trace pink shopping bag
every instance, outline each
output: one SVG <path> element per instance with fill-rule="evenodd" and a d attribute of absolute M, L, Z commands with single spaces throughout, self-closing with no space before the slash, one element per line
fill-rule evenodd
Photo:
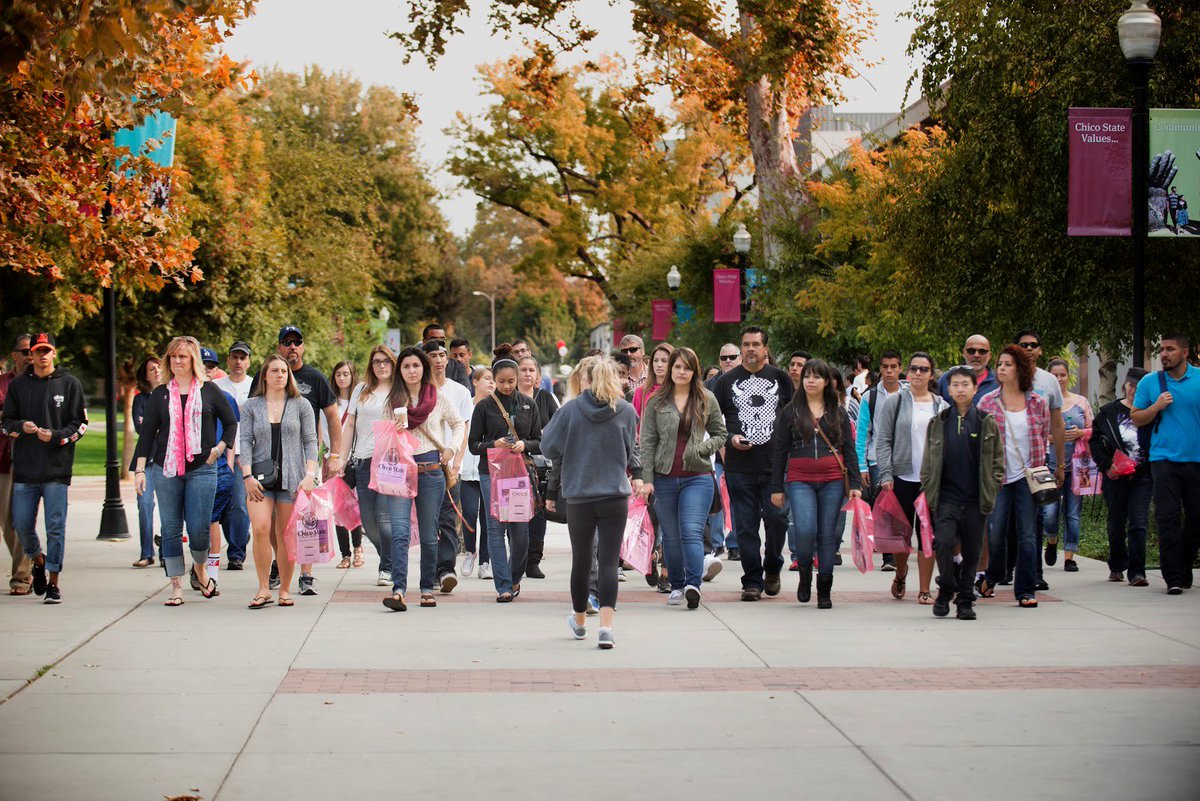
<path fill-rule="evenodd" d="M 621 559 L 645 576 L 650 573 L 655 540 L 653 525 L 646 502 L 639 497 L 630 500 L 628 514 L 620 553 Z"/>
<path fill-rule="evenodd" d="M 727 484 L 724 473 L 722 475 L 719 482 L 724 518 L 725 532 L 733 532 L 732 513 L 731 506 Z"/>
<path fill-rule="evenodd" d="M 328 501 L 315 493 L 306 493 L 301 491 L 297 495 L 285 532 L 285 545 L 288 559 L 295 564 L 311 564 L 329 561 L 334 555 L 334 545 L 332 533 L 333 521 L 333 510 Z"/>
<path fill-rule="evenodd" d="M 375 449 L 372 461 L 369 488 L 381 494 L 409 498 L 416 498 L 418 474 L 413 455 L 416 444 L 416 438 L 407 431 L 397 431 L 392 421 L 378 421 L 371 426 L 375 437 Z"/>
<path fill-rule="evenodd" d="M 522 454 L 501 448 L 488 448 L 487 455 L 490 483 L 490 512 L 500 522 L 527 522 L 533 519 L 535 512 L 534 492 L 527 465 Z"/>
<path fill-rule="evenodd" d="M 335 524 L 352 531 L 361 525 L 361 517 L 356 494 L 352 488 L 348 486 L 340 476 L 335 476 L 322 484 L 313 494 L 321 497 L 331 505 Z"/>
<path fill-rule="evenodd" d="M 1091 496 L 1101 493 L 1100 471 L 1090 454 L 1087 444 L 1077 440 L 1072 458 L 1072 482 L 1071 491 L 1078 496 Z"/>
<path fill-rule="evenodd" d="M 873 554 L 874 550 L 872 528 L 873 517 L 870 505 L 860 498 L 855 498 L 848 501 L 842 509 L 852 517 L 851 536 L 852 554 L 855 565 L 862 574 L 873 570 Z"/>
<path fill-rule="evenodd" d="M 911 541 L 912 527 L 899 501 L 892 490 L 886 490 L 879 493 L 875 501 L 872 512 L 873 522 L 872 531 L 874 539 L 874 551 L 881 553 L 896 553 L 907 554 L 912 552 Z"/>
<path fill-rule="evenodd" d="M 933 557 L 933 530 L 931 522 L 931 517 L 926 496 L 923 491 L 915 501 L 915 513 L 914 532 L 918 534 L 921 553 L 926 557 Z"/>

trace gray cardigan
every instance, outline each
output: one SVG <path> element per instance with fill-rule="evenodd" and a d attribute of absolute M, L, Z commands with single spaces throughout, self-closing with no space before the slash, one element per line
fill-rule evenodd
<path fill-rule="evenodd" d="M 303 397 L 288 399 L 285 404 L 281 430 L 282 449 L 281 486 L 293 495 L 306 474 L 306 461 L 317 461 L 317 436 L 314 413 L 311 404 Z M 264 395 L 249 398 L 241 408 L 241 422 L 239 426 L 240 460 L 244 466 L 271 459 L 271 427 Z"/>
<path fill-rule="evenodd" d="M 878 404 L 874 419 L 876 462 L 878 466 L 880 484 L 894 482 L 894 475 L 911 473 L 913 469 L 912 442 L 912 423 L 913 397 L 909 386 L 903 386 L 898 392 L 891 395 Z M 935 416 L 948 406 L 947 402 L 935 392 L 931 392 Z"/>

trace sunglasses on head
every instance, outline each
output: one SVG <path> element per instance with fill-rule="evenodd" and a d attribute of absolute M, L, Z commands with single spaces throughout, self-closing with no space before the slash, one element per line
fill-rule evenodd
<path fill-rule="evenodd" d="M 1034 341 L 1036 342 L 1024 342 L 1018 343 L 1020 347 L 1029 350 L 1035 349 L 1040 347 L 1040 342 Z"/>
<path fill-rule="evenodd" d="M 731 355 L 722 355 L 719 357 L 721 361 L 734 361 L 738 359 L 738 354 L 733 354 Z"/>
<path fill-rule="evenodd" d="M 970 348 L 965 348 L 965 353 L 972 356 L 979 355 L 986 355 L 990 353 L 990 348 L 972 348 L 968 347 Z"/>
<path fill-rule="evenodd" d="M 622 347 L 621 352 L 625 354 L 632 354 L 637 352 L 641 349 L 640 346 L 633 346 L 629 347 L 623 348 Z"/>

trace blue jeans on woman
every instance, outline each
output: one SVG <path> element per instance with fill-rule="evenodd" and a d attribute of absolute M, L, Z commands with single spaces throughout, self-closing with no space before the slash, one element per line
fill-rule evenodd
<path fill-rule="evenodd" d="M 713 482 L 710 473 L 697 476 L 683 477 L 658 476 L 654 478 L 654 506 L 662 529 L 664 553 L 671 589 L 682 590 L 687 586 L 700 588 L 703 574 L 705 549 L 704 534 L 706 521 L 713 497 Z"/>
<path fill-rule="evenodd" d="M 785 490 L 789 503 L 796 533 L 796 547 L 798 563 L 801 569 L 812 565 L 815 542 L 819 574 L 831 576 L 834 570 L 834 558 L 838 548 L 840 533 L 836 525 L 844 495 L 844 483 L 839 481 L 813 482 L 793 481 L 785 483 Z"/>
<path fill-rule="evenodd" d="M 1061 549 L 1074 553 L 1078 552 L 1080 538 L 1081 516 L 1081 498 L 1072 491 L 1072 470 L 1066 470 L 1063 485 L 1060 492 L 1060 498 L 1053 503 L 1046 506 L 1043 513 L 1044 531 L 1048 537 L 1058 537 L 1060 518 L 1065 518 L 1065 531 Z"/>
<path fill-rule="evenodd" d="M 161 521 L 161 544 L 164 568 L 167 576 L 172 578 L 185 575 L 186 567 L 182 546 L 182 532 L 186 523 L 190 551 L 194 563 L 205 564 L 210 544 L 209 530 L 217 486 L 216 465 L 207 464 L 173 477 L 166 477 L 161 467 L 155 464 L 147 467 L 147 474 L 154 472 L 153 480 Z"/>
<path fill-rule="evenodd" d="M 528 522 L 502 522 L 492 515 L 490 502 L 491 496 L 490 475 L 480 474 L 480 485 L 482 500 L 488 515 L 487 533 L 488 537 L 489 564 L 492 570 L 494 585 L 498 594 L 512 593 L 515 585 L 519 584 L 524 576 L 527 561 L 529 541 L 529 529 Z"/>
<path fill-rule="evenodd" d="M 387 500 L 389 496 L 382 495 L 369 488 L 372 459 L 360 459 L 355 468 L 356 491 L 364 533 L 375 548 L 380 558 L 378 572 L 391 574 L 392 569 L 392 551 L 391 518 Z"/>
<path fill-rule="evenodd" d="M 390 517 L 392 582 L 394 593 L 406 593 L 411 531 L 412 505 L 416 504 L 420 553 L 420 571 L 419 588 L 422 593 L 433 592 L 435 586 L 438 544 L 438 526 L 443 497 L 446 491 L 444 472 L 439 469 L 418 474 L 417 498 L 385 496 Z M 414 460 L 419 464 L 437 464 L 440 455 L 435 451 L 414 455 Z"/>
<path fill-rule="evenodd" d="M 137 497 L 137 504 L 139 524 L 140 554 L 140 559 L 154 559 L 155 555 L 153 538 L 154 534 L 154 521 L 155 501 L 154 472 L 148 463 L 145 474 L 145 488 L 143 494 Z"/>
<path fill-rule="evenodd" d="M 989 557 L 987 573 L 987 582 L 996 587 L 1005 577 L 1007 561 L 1006 542 L 1010 521 L 1014 520 L 1017 537 L 1017 550 L 1015 564 L 1014 595 L 1019 600 L 1023 598 L 1035 598 L 1038 566 L 1038 555 L 1036 522 L 1039 511 L 1025 479 L 1021 478 L 1002 487 L 999 491 L 990 521 L 988 536 Z"/>

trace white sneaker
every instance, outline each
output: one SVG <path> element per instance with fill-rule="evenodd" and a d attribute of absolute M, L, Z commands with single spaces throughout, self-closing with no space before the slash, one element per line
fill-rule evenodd
<path fill-rule="evenodd" d="M 703 581 L 707 582 L 711 581 L 720 573 L 723 568 L 723 563 L 720 558 L 712 554 L 706 554 L 704 558 L 704 568 Z"/>
<path fill-rule="evenodd" d="M 682 605 L 684 596 L 683 590 L 671 590 L 666 604 L 674 606 Z"/>
<path fill-rule="evenodd" d="M 474 571 L 476 563 L 476 558 L 474 553 L 467 553 L 464 557 L 460 570 L 460 574 L 464 577 L 470 576 Z"/>
<path fill-rule="evenodd" d="M 624 567 L 618 567 L 617 578 L 618 582 L 626 582 Z"/>
<path fill-rule="evenodd" d="M 489 562 L 484 562 L 479 564 L 478 575 L 478 579 L 493 579 L 492 570 Z"/>
<path fill-rule="evenodd" d="M 700 602 L 701 596 L 700 590 L 697 587 L 689 585 L 684 588 L 683 594 L 687 602 L 687 608 L 692 609 L 698 608 Z"/>
<path fill-rule="evenodd" d="M 379 571 L 377 581 L 377 586 L 392 586 L 392 581 L 390 572 L 384 571 Z"/>

